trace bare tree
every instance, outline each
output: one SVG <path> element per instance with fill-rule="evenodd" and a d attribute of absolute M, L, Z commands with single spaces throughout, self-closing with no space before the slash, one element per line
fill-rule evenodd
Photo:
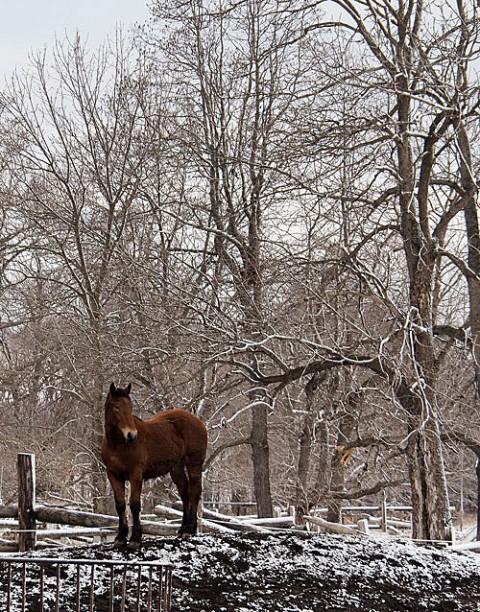
<path fill-rule="evenodd" d="M 414 536 L 439 539 L 448 535 L 449 511 L 445 466 L 459 443 L 477 453 L 476 433 L 465 429 L 477 409 L 469 394 L 478 369 L 479 237 L 476 201 L 478 91 L 467 75 L 477 52 L 477 9 L 460 1 L 379 3 L 348 0 L 333 1 L 334 18 L 321 21 L 316 12 L 327 4 L 253 0 L 221 3 L 167 1 L 152 5 L 155 23 L 146 48 L 138 55 L 121 42 L 91 57 L 78 40 L 55 49 L 53 71 L 44 56 L 38 56 L 34 74 L 16 80 L 3 100 L 1 190 L 12 208 L 4 217 L 0 245 L 5 253 L 2 324 L 7 332 L 3 339 L 4 380 L 11 378 L 3 403 L 14 402 L 32 422 L 45 404 L 52 405 L 46 445 L 64 410 L 79 424 L 78 415 L 92 415 L 98 426 L 106 376 L 132 377 L 138 384 L 138 409 L 179 404 L 203 415 L 212 431 L 212 490 L 221 495 L 245 488 L 241 473 L 251 474 L 260 515 L 272 514 L 272 496 L 295 501 L 300 515 L 322 499 L 337 519 L 341 502 L 408 482 L 414 507 Z M 101 430 L 84 445 L 91 463 Z M 459 365 L 467 347 L 474 357 L 465 373 Z M 215 461 L 220 455 L 229 457 L 228 470 Z M 246 449 L 251 451 L 253 469 L 245 465 Z M 83 418 L 84 440 L 93 427 Z M 461 381 L 462 391 L 452 389 L 451 381 Z M 64 425 L 62 443 L 72 434 Z"/>
<path fill-rule="evenodd" d="M 105 360 L 110 326 L 107 317 L 118 282 L 112 266 L 121 249 L 126 220 L 135 201 L 142 178 L 142 157 L 146 148 L 138 137 L 142 130 L 139 97 L 134 85 L 142 69 L 141 64 L 132 60 L 132 51 L 119 36 L 113 49 L 106 46 L 90 57 L 78 38 L 55 49 L 53 70 L 48 69 L 47 54 L 41 54 L 35 59 L 35 74 L 15 77 L 8 95 L 8 114 L 12 125 L 18 125 L 24 140 L 14 159 L 18 213 L 30 220 L 35 232 L 32 261 L 42 262 L 38 269 L 31 269 L 30 276 L 44 278 L 43 287 L 51 308 L 58 313 L 58 320 L 69 321 L 75 333 L 65 334 L 65 327 L 58 329 L 63 349 L 71 360 L 82 353 L 82 368 L 68 368 L 73 377 L 68 384 L 65 379 L 60 385 L 82 390 L 78 394 L 84 405 L 95 405 L 92 450 L 98 449 L 101 432 L 101 408 L 106 387 L 105 378 L 115 368 Z M 104 476 L 97 480 L 100 487 Z"/>
<path fill-rule="evenodd" d="M 195 2 L 172 9 L 170 13 L 159 13 L 157 17 L 167 19 L 173 32 L 164 49 L 165 57 L 161 67 L 174 66 L 172 77 L 175 86 L 172 92 L 183 106 L 178 107 L 179 119 L 175 126 L 175 138 L 184 159 L 188 159 L 194 174 L 189 178 L 194 188 L 184 195 L 195 212 L 191 224 L 209 235 L 209 252 L 213 254 L 211 287 L 221 285 L 216 292 L 218 302 L 234 313 L 236 338 L 227 330 L 227 351 L 241 351 L 252 364 L 262 357 L 248 348 L 266 337 L 269 328 L 266 267 L 268 232 L 274 222 L 282 218 L 274 202 L 282 183 L 274 170 L 281 153 L 280 135 L 285 115 L 291 104 L 301 77 L 296 52 L 287 46 L 301 20 L 289 21 L 286 13 L 271 10 L 271 3 L 260 0 L 237 5 L 216 7 Z M 255 494 L 260 515 L 269 516 L 272 512 L 269 459 L 268 416 L 272 407 L 268 392 L 263 386 L 249 383 L 248 397 L 252 418 L 249 442 L 252 449 Z"/>
<path fill-rule="evenodd" d="M 477 105 L 477 94 L 468 89 L 465 78 L 465 57 L 470 58 L 475 39 L 475 14 L 466 14 L 463 3 L 442 6 L 443 15 L 449 24 L 447 29 L 431 30 L 426 27 L 427 9 L 435 10 L 434 3 L 413 2 L 384 5 L 347 1 L 336 3 L 345 19 L 337 22 L 336 27 L 354 32 L 353 45 L 364 43 L 368 56 L 376 62 L 375 77 L 371 70 L 360 72 L 362 81 L 355 84 L 383 96 L 384 112 L 366 127 L 371 128 L 376 123 L 385 137 L 390 134 L 387 146 L 396 157 L 390 171 L 394 181 L 385 181 L 383 191 L 379 191 L 373 210 L 379 212 L 385 203 L 391 202 L 391 222 L 382 228 L 378 226 L 349 252 L 356 258 L 367 243 L 367 239 L 383 231 L 396 228 L 402 240 L 408 283 L 408 300 L 405 306 L 403 326 L 405 333 L 402 348 L 405 366 L 396 385 L 396 397 L 408 415 L 407 451 L 414 515 L 414 535 L 421 538 L 444 538 L 450 520 L 440 433 L 441 416 L 435 391 L 439 365 L 434 325 L 437 317 L 442 315 L 439 288 L 442 282 L 442 261 L 438 250 L 448 242 L 450 221 L 463 209 L 470 227 L 470 243 L 475 242 L 478 228 L 472 211 L 476 191 L 472 176 L 471 155 L 465 133 L 458 119 L 460 107 L 470 113 Z M 461 161 L 457 164 L 448 164 L 449 152 L 454 150 L 458 136 Z M 370 184 L 379 186 L 380 170 Z M 469 252 L 474 265 L 476 250 L 474 246 Z M 345 81 L 354 85 L 356 80 L 345 74 Z M 327 23 L 319 23 L 319 29 L 332 27 Z M 375 278 L 371 267 L 368 273 L 371 279 Z M 376 359 L 369 366 L 377 368 Z"/>
<path fill-rule="evenodd" d="M 264 384 L 286 385 L 299 377 L 341 366 L 363 365 L 389 384 L 406 417 L 405 445 L 414 513 L 414 536 L 425 539 L 446 537 L 450 518 L 440 430 L 442 419 L 436 388 L 445 350 L 441 338 L 450 333 L 448 326 L 438 324 L 447 318 L 446 297 L 450 289 L 449 269 L 444 259 L 447 244 L 452 246 L 457 216 L 473 198 L 468 151 L 464 147 L 463 164 L 454 162 L 458 130 L 457 111 L 445 92 L 458 93 L 458 58 L 465 58 L 464 22 L 459 5 L 442 5 L 449 28 L 435 30 L 426 25 L 429 15 L 423 2 L 400 3 L 396 6 L 347 1 L 336 3 L 346 19 L 313 24 L 308 31 L 347 30 L 355 35 L 344 40 L 351 53 L 337 54 L 338 63 L 321 67 L 333 76 L 332 92 L 337 85 L 350 93 L 350 115 L 340 108 L 338 121 L 332 110 L 322 115 L 330 130 L 315 126 L 315 115 L 303 120 L 311 139 L 306 141 L 306 151 L 315 146 L 333 157 L 336 151 L 353 151 L 351 162 L 361 160 L 363 176 L 352 169 L 352 185 L 347 192 L 343 188 L 323 190 L 327 199 L 342 205 L 336 218 L 350 237 L 344 253 L 338 260 L 338 268 L 356 276 L 364 296 L 357 311 L 342 309 L 340 314 L 348 320 L 344 335 L 331 344 L 324 333 L 315 341 L 305 339 L 297 345 L 312 348 L 307 363 L 288 368 L 286 358 L 278 375 L 268 375 L 259 367 L 249 373 Z M 376 329 L 369 328 L 366 307 L 371 297 L 383 311 L 385 319 Z M 476 109 L 476 93 L 467 88 L 468 102 L 464 97 L 461 108 Z M 341 162 L 334 164 L 337 179 L 345 176 Z M 385 254 L 382 260 L 372 256 L 375 251 Z M 368 93 L 368 103 L 360 98 Z M 460 337 L 453 329 L 450 337 Z M 382 235 L 388 238 L 382 247 Z"/>

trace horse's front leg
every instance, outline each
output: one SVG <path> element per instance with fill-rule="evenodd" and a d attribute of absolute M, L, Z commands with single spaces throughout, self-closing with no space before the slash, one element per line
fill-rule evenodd
<path fill-rule="evenodd" d="M 141 495 L 143 480 L 142 474 L 138 474 L 130 479 L 130 508 L 133 522 L 131 535 L 128 548 L 132 550 L 136 550 L 140 547 L 142 538 L 142 532 L 140 520 L 141 500 Z"/>
<path fill-rule="evenodd" d="M 108 470 L 107 475 L 113 491 L 116 509 L 119 519 L 118 531 L 113 545 L 120 548 L 126 544 L 128 535 L 128 524 L 126 514 L 125 487 L 125 480 L 119 478 L 114 474 Z"/>

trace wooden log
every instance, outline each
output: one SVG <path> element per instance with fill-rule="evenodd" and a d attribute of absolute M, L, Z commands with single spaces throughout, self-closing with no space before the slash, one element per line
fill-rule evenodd
<path fill-rule="evenodd" d="M 353 528 L 337 523 L 329 522 L 319 517 L 309 516 L 311 515 L 307 515 L 303 517 L 307 521 L 311 523 L 319 526 L 330 532 L 342 534 L 347 535 L 357 535 L 359 531 L 355 528 Z"/>
<path fill-rule="evenodd" d="M 19 530 L 18 543 L 20 552 L 31 550 L 35 547 L 36 539 L 36 519 L 34 511 L 35 497 L 35 455 L 26 453 L 21 453 L 17 455 L 18 478 L 18 514 Z"/>
<path fill-rule="evenodd" d="M 51 506 L 37 505 L 35 510 L 37 518 L 41 522 L 61 524 L 88 527 L 115 527 L 118 523 L 118 518 L 112 515 L 108 515 L 98 514 L 82 511 Z"/>
<path fill-rule="evenodd" d="M 265 518 L 258 518 L 257 515 L 239 517 L 225 514 L 215 511 L 203 508 L 203 517 L 212 522 L 218 524 L 223 525 L 235 531 L 246 531 L 265 532 L 270 527 L 290 527 L 294 526 L 294 516 L 289 516 Z M 177 503 L 174 510 L 178 512 L 178 516 L 182 516 Z M 160 505 L 159 508 L 165 511 L 165 507 Z"/>
<path fill-rule="evenodd" d="M 37 538 L 44 538 L 55 539 L 67 537 L 69 538 L 73 538 L 89 536 L 102 536 L 115 533 L 116 528 L 112 527 L 74 527 L 66 529 L 42 529 L 37 531 Z"/>
<path fill-rule="evenodd" d="M 18 505 L 12 505 L 0 505 L 0 518 L 18 518 Z"/>
<path fill-rule="evenodd" d="M 247 521 L 239 521 L 234 517 L 209 510 L 203 509 L 203 516 L 214 523 L 222 525 L 236 531 L 247 531 L 264 532 L 265 530 L 261 527 Z"/>
<path fill-rule="evenodd" d="M 388 518 L 388 527 L 393 526 L 405 529 L 411 529 L 411 521 L 403 521 L 403 520 Z M 368 516 L 366 517 L 371 525 L 370 526 L 381 528 L 381 523 L 382 519 L 379 517 Z"/>
<path fill-rule="evenodd" d="M 465 551 L 480 550 L 480 541 L 473 541 L 475 542 L 470 542 L 448 546 L 446 550 L 451 551 L 461 552 Z"/>
<path fill-rule="evenodd" d="M 169 519 L 177 520 L 181 521 L 183 514 L 182 512 L 170 507 L 164 506 L 160 504 L 155 506 L 154 513 L 158 516 Z M 202 517 L 201 522 L 202 529 L 204 529 L 207 531 L 232 534 L 235 531 L 223 525 L 210 521 Z"/>
<path fill-rule="evenodd" d="M 1 539 L 0 542 L 0 551 L 1 553 L 14 552 L 18 552 L 18 544 L 15 542 L 7 540 Z"/>
<path fill-rule="evenodd" d="M 114 527 L 118 526 L 118 518 L 111 515 L 96 514 L 87 512 L 47 506 L 38 505 L 35 509 L 35 514 L 37 519 L 42 522 L 62 524 L 89 527 Z M 177 531 L 174 526 L 151 521 L 142 521 L 142 528 L 144 533 L 148 535 L 156 535 L 160 536 L 173 534 Z"/>
<path fill-rule="evenodd" d="M 221 528 L 227 529 L 226 532 L 241 531 L 261 531 L 261 528 L 253 528 L 249 529 L 248 526 L 243 524 L 243 521 L 238 520 L 238 518 L 223 514 L 212 510 L 208 510 L 202 506 L 202 517 L 201 522 L 203 527 L 207 527 L 207 530 L 213 527 L 217 531 Z M 160 512 L 165 512 L 171 509 L 180 520 L 183 515 L 180 502 L 176 502 L 173 508 L 168 508 L 161 505 L 158 506 Z"/>
<path fill-rule="evenodd" d="M 295 521 L 294 516 L 289 515 L 287 516 L 276 517 L 268 518 L 254 518 L 250 521 L 242 521 L 249 523 L 253 525 L 266 527 L 279 528 L 287 528 L 295 526 Z"/>

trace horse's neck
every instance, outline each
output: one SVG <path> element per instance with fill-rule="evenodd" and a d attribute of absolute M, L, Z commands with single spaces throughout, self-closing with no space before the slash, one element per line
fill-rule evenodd
<path fill-rule="evenodd" d="M 123 434 L 116 425 L 109 421 L 109 420 L 106 416 L 104 426 L 104 434 L 107 441 L 110 445 L 115 446 L 123 441 Z"/>

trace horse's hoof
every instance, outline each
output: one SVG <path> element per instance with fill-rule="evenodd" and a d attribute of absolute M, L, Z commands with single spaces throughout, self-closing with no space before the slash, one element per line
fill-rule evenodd
<path fill-rule="evenodd" d="M 125 547 L 127 543 L 126 540 L 121 540 L 115 539 L 113 545 L 113 547 L 119 549 L 119 548 L 123 548 Z"/>
<path fill-rule="evenodd" d="M 132 540 L 131 539 L 127 545 L 127 550 L 134 552 L 139 550 L 141 546 L 141 541 Z"/>

